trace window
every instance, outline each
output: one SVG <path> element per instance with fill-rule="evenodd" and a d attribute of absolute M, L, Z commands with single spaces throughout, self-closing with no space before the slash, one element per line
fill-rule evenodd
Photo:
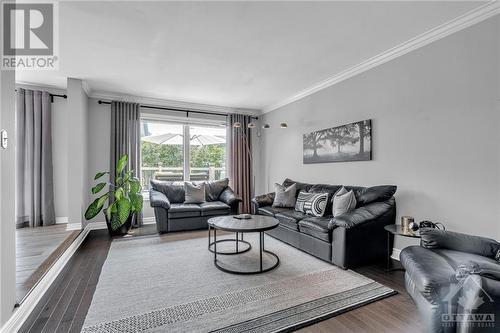
<path fill-rule="evenodd" d="M 141 155 L 142 159 L 141 174 L 141 180 L 144 190 L 148 190 L 150 186 L 150 180 L 154 179 L 170 181 L 178 181 L 189 180 L 193 181 L 218 180 L 226 177 L 226 128 L 222 125 L 211 125 L 183 124 L 161 120 L 142 119 L 141 124 Z"/>

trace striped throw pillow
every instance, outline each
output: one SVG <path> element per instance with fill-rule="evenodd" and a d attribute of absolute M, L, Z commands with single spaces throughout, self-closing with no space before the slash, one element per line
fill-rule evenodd
<path fill-rule="evenodd" d="M 322 217 L 324 215 L 328 198 L 328 193 L 309 193 L 304 191 L 300 191 L 296 201 L 295 210 L 301 212 L 318 217 Z"/>

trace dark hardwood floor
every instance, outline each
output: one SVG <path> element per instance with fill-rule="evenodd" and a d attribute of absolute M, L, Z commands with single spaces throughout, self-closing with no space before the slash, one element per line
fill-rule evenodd
<path fill-rule="evenodd" d="M 52 225 L 34 228 L 28 227 L 16 229 L 16 299 L 19 304 L 23 299 L 50 268 L 53 264 L 78 235 L 80 231 L 72 230 L 67 231 L 67 224 Z"/>
<path fill-rule="evenodd" d="M 19 332 L 80 332 L 94 293 L 102 267 L 106 258 L 111 242 L 106 230 L 96 230 L 90 234 L 37 306 Z M 298 331 L 303 333 L 316 332 L 418 332 L 422 331 L 416 308 L 404 288 L 404 272 L 398 271 L 386 273 L 382 264 L 362 267 L 355 271 L 398 291 L 397 295 L 367 305 L 332 318 L 304 328 Z M 197 231 L 169 234 L 165 235 L 166 239 L 179 240 L 200 237 L 206 237 L 206 231 Z"/>

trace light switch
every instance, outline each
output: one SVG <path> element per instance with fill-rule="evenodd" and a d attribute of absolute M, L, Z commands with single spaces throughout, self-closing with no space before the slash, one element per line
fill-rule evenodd
<path fill-rule="evenodd" d="M 8 135 L 6 130 L 1 130 L 0 133 L 0 147 L 4 149 L 6 149 L 8 145 Z"/>

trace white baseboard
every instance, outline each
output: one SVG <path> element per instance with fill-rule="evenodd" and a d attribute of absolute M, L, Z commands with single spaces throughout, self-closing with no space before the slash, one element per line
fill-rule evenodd
<path fill-rule="evenodd" d="M 155 217 L 147 217 L 143 218 L 143 224 L 155 224 L 156 222 Z"/>
<path fill-rule="evenodd" d="M 401 250 L 396 248 L 394 248 L 393 247 L 392 252 L 391 258 L 395 260 L 400 261 L 400 254 Z"/>
<path fill-rule="evenodd" d="M 88 223 L 86 227 L 89 227 L 91 231 L 92 230 L 107 229 L 107 227 L 106 222 L 90 222 L 92 223 Z"/>
<path fill-rule="evenodd" d="M 56 217 L 56 224 L 67 224 L 69 222 L 69 218 L 66 216 L 62 217 Z"/>
<path fill-rule="evenodd" d="M 68 262 L 83 242 L 92 229 L 93 230 L 106 228 L 105 222 L 88 223 L 83 230 L 56 261 L 52 266 L 33 288 L 24 299 L 18 308 L 15 308 L 12 315 L 0 330 L 0 333 L 9 333 L 18 332 L 31 313 L 47 291 Z"/>
<path fill-rule="evenodd" d="M 66 230 L 81 230 L 82 228 L 82 224 L 80 223 L 68 223 L 67 226 Z"/>

